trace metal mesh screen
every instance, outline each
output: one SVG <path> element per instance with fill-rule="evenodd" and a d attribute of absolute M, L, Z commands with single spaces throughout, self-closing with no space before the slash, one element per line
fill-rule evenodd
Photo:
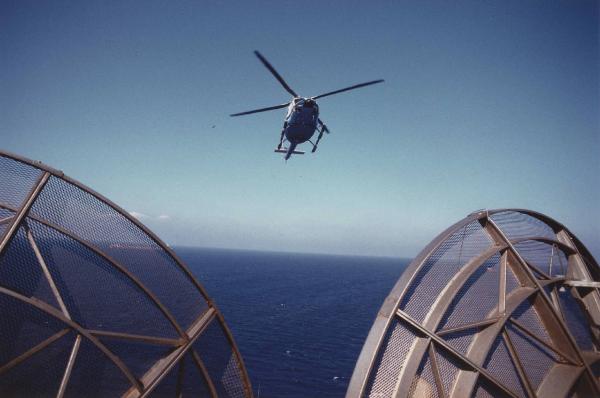
<path fill-rule="evenodd" d="M 122 395 L 130 387 L 130 383 L 114 363 L 107 361 L 105 355 L 93 344 L 84 339 L 82 343 L 74 364 L 71 376 L 71 380 L 68 385 L 65 394 L 66 397 L 83 397 L 100 398 L 110 396 L 116 397 Z"/>
<path fill-rule="evenodd" d="M 528 336 L 518 329 L 513 326 L 509 325 L 507 331 L 515 347 L 522 365 L 526 372 L 528 380 L 533 388 L 536 390 L 544 378 L 553 366 L 558 363 L 558 357 L 551 351 L 534 339 Z"/>
<path fill-rule="evenodd" d="M 404 325 L 404 329 L 415 331 L 393 338 L 393 326 L 383 334 L 377 328 L 371 331 L 349 385 L 347 397 L 366 396 L 388 397 L 455 396 L 493 397 L 502 396 L 532 397 L 559 396 L 600 396 L 600 386 L 592 370 L 600 369 L 600 356 L 597 351 L 600 331 L 595 325 L 600 324 L 600 280 L 594 279 L 598 272 L 598 263 L 578 253 L 589 253 L 565 227 L 544 215 L 526 210 L 495 210 L 473 213 L 440 235 L 411 263 L 386 300 L 379 314 L 389 314 L 391 325 Z M 437 353 L 433 358 L 428 344 L 434 344 Z"/>
<path fill-rule="evenodd" d="M 542 242 L 529 240 L 515 244 L 515 247 L 525 261 L 532 265 L 547 275 L 552 277 L 565 276 L 568 263 L 567 256 L 563 251 L 555 246 Z"/>
<path fill-rule="evenodd" d="M 404 311 L 416 319 L 422 321 L 439 293 L 457 271 L 471 259 L 486 249 L 491 245 L 491 241 L 479 223 L 475 221 L 465 226 L 448 237 L 435 252 L 431 254 L 416 275 L 400 306 Z"/>
<path fill-rule="evenodd" d="M 452 389 L 460 368 L 460 363 L 454 357 L 450 355 L 444 350 L 438 348 L 436 351 L 436 361 L 440 376 L 441 386 L 443 389 L 444 395 L 447 396 L 451 393 Z"/>
<path fill-rule="evenodd" d="M 31 356 L 25 361 L 14 366 L 2 374 L 0 381 L 0 395 L 3 397 L 20 398 L 25 397 L 46 397 L 51 396 L 50 391 L 58 391 L 61 381 L 63 371 L 67 364 L 72 346 L 74 341 L 75 336 L 71 333 L 66 336 L 61 338 L 49 345 L 43 350 L 38 352 Z"/>
<path fill-rule="evenodd" d="M 474 327 L 472 328 L 455 332 L 451 332 L 443 336 L 444 340 L 454 348 L 463 354 L 466 354 L 476 334 L 480 331 L 480 327 Z"/>
<path fill-rule="evenodd" d="M 42 171 L 34 167 L 7 157 L 0 156 L 0 180 L 3 189 L 0 192 L 0 202 L 12 208 L 19 208 L 27 198 L 28 194 L 32 189 L 42 174 Z"/>
<path fill-rule="evenodd" d="M 521 238 L 544 237 L 554 239 L 556 236 L 552 228 L 548 223 L 523 212 L 509 210 L 507 211 L 501 211 L 490 215 L 491 220 L 498 224 L 500 228 L 507 237 L 512 240 Z"/>
<path fill-rule="evenodd" d="M 0 237 L 4 236 L 6 230 L 11 220 L 11 219 L 15 214 L 13 211 L 0 207 Z"/>
<path fill-rule="evenodd" d="M 222 328 L 219 322 L 213 321 L 207 328 L 194 345 L 194 349 L 201 359 L 206 365 L 208 372 L 215 385 L 218 395 L 236 398 L 245 396 L 241 368 L 239 362 L 226 342 L 226 337 Z"/>
<path fill-rule="evenodd" d="M 476 385 L 473 394 L 473 398 L 505 398 L 510 396 L 505 393 L 497 391 L 494 387 L 485 381 L 485 379 L 481 378 Z"/>
<path fill-rule="evenodd" d="M 178 394 L 202 396 L 249 397 L 252 393 L 243 362 L 227 327 L 198 282 L 170 249 L 135 219 L 106 199 L 57 171 L 11 154 L 0 152 L 0 327 L 0 397 L 105 397 L 109 396 L 140 397 L 152 392 L 154 396 L 174 396 Z M 191 354 L 200 350 L 203 360 L 199 363 Z M 203 373 L 202 366 L 208 368 L 208 376 Z"/>
<path fill-rule="evenodd" d="M 163 337 L 176 337 L 177 333 L 158 308 L 134 282 L 104 259 L 75 241 L 35 222 L 30 222 L 32 231 L 37 239 L 40 251 L 73 319 L 88 329 L 153 335 Z M 120 314 L 116 315 L 113 310 L 119 308 Z M 135 324 L 131 324 L 131 319 L 135 319 Z"/>
<path fill-rule="evenodd" d="M 432 362 L 428 355 L 424 356 L 410 387 L 409 396 L 413 396 L 427 398 L 436 398 L 441 396 L 438 390 L 432 369 Z"/>
<path fill-rule="evenodd" d="M 55 177 L 51 177 L 32 207 L 30 214 L 38 217 L 66 230 L 84 241 L 97 248 L 123 266 L 152 291 L 157 297 L 174 315 L 183 327 L 188 327 L 207 307 L 205 300 L 190 279 L 168 254 L 150 237 L 127 217 L 99 199 L 70 183 Z M 178 291 L 177 295 L 172 294 L 174 290 Z"/>
<path fill-rule="evenodd" d="M 65 325 L 59 321 L 34 307 L 25 304 L 9 296 L 4 295 L 0 295 L 0 307 L 2 310 L 2 320 L 0 324 L 0 362 L 4 365 L 24 354 L 31 349 L 65 329 Z"/>
<path fill-rule="evenodd" d="M 484 364 L 484 367 L 504 385 L 520 397 L 526 397 L 525 388 L 522 381 L 519 376 L 515 363 L 511 357 L 505 341 L 501 337 L 497 337 L 491 349 L 490 355 Z"/>
<path fill-rule="evenodd" d="M 375 398 L 391 396 L 394 390 L 401 370 L 403 365 L 403 361 L 398 359 L 404 358 L 408 352 L 416 337 L 416 335 L 407 328 L 399 321 L 393 321 L 393 324 L 389 326 L 380 352 L 374 365 L 376 370 L 373 374 L 369 383 L 367 396 Z"/>
<path fill-rule="evenodd" d="M 3 286 L 28 297 L 34 297 L 43 301 L 59 309 L 59 305 L 44 274 L 42 267 L 38 264 L 33 251 L 26 237 L 25 228 L 20 228 L 10 244 L 5 250 L 0 260 L 0 280 Z"/>
<path fill-rule="evenodd" d="M 528 300 L 519 305 L 513 313 L 512 318 L 528 329 L 528 331 L 535 335 L 539 339 L 547 343 L 551 343 L 551 339 L 546 328 L 544 326 L 538 313 L 533 305 L 533 302 Z"/>
<path fill-rule="evenodd" d="M 490 295 L 497 297 L 499 293 L 499 269 L 500 255 L 495 255 L 483 264 L 468 278 L 463 286 L 455 296 L 445 316 L 440 324 L 442 328 L 450 328 L 486 319 L 491 312 L 497 305 L 497 301 L 487 300 L 482 300 L 481 297 L 485 295 Z"/>
<path fill-rule="evenodd" d="M 598 349 L 594 341 L 597 341 L 597 337 L 595 338 L 588 322 L 586 312 L 573 296 L 572 292 L 567 288 L 563 286 L 558 289 L 559 303 L 564 318 L 572 334 L 580 347 L 585 350 L 594 351 Z"/>

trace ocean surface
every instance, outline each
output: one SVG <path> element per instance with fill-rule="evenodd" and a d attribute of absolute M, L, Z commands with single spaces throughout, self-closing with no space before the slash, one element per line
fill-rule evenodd
<path fill-rule="evenodd" d="M 379 308 L 410 260 L 405 259 L 298 254 L 176 247 L 175 250 L 201 282 L 222 312 L 232 332 L 244 359 L 256 397 L 343 397 L 360 351 Z"/>

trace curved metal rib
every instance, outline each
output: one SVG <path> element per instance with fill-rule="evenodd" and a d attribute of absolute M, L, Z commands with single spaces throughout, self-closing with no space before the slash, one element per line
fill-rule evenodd
<path fill-rule="evenodd" d="M 214 383 L 211 378 L 205 365 L 198 354 L 195 349 L 192 349 L 192 357 L 196 366 L 204 378 L 209 388 L 210 393 L 212 398 L 218 398 L 218 394 L 215 387 Z"/>
<path fill-rule="evenodd" d="M 51 174 L 47 172 L 40 175 L 40 176 L 28 195 L 24 204 L 18 209 L 12 210 L 16 213 L 13 217 L 12 222 L 2 237 L 0 244 L 0 257 L 16 233 L 25 216 L 26 216 L 37 197 L 47 182 Z"/>
<path fill-rule="evenodd" d="M 397 310 L 396 315 L 402 320 L 421 333 L 427 336 L 427 344 L 429 344 L 431 340 L 443 348 L 457 360 L 463 363 L 472 369 L 476 371 L 475 376 L 479 374 L 485 377 L 490 382 L 510 396 L 516 398 L 516 395 L 513 393 L 497 379 L 484 368 L 480 366 L 469 358 L 464 356 L 444 340 L 435 334 L 426 329 L 415 320 L 401 310 Z M 400 397 L 406 396 L 412 383 L 407 384 L 399 384 L 400 389 L 398 391 L 395 396 Z"/>
<path fill-rule="evenodd" d="M 593 372 L 588 364 L 584 360 L 583 355 L 575 340 L 562 317 L 557 312 L 550 298 L 546 292 L 542 287 L 540 282 L 532 273 L 526 262 L 521 256 L 504 233 L 495 223 L 492 219 L 488 219 L 488 223 L 496 230 L 502 240 L 509 245 L 511 251 L 522 266 L 525 271 L 528 275 L 530 279 L 536 286 L 539 290 L 540 294 L 549 310 L 547 314 L 553 317 L 553 321 L 557 323 L 559 326 L 561 334 L 565 335 L 569 344 L 569 351 L 573 352 L 582 363 L 586 370 L 593 383 L 596 393 L 600 395 L 600 386 Z"/>
<path fill-rule="evenodd" d="M 65 317 L 64 314 L 48 304 L 35 298 L 29 298 L 11 290 L 1 287 L 0 288 L 0 293 L 4 294 L 29 305 L 33 306 L 51 316 L 61 321 L 73 329 L 86 338 L 103 353 L 116 365 L 130 382 L 137 390 L 142 391 L 142 386 L 127 366 L 100 341 L 79 324 Z"/>
<path fill-rule="evenodd" d="M 177 348 L 168 355 L 157 362 L 142 376 L 141 381 L 144 387 L 144 391 L 132 389 L 123 394 L 123 398 L 142 398 L 148 396 L 187 352 L 191 350 L 194 343 L 213 320 L 216 313 L 215 309 L 210 308 L 207 312 L 194 323 L 188 332 L 190 336 L 188 343 Z"/>
<path fill-rule="evenodd" d="M 53 175 L 90 195 L 111 208 L 143 232 L 160 248 L 170 257 L 176 267 L 180 269 L 191 283 L 194 285 L 206 302 L 209 308 L 208 311 L 213 310 L 215 312 L 220 324 L 224 331 L 227 339 L 232 348 L 238 363 L 242 371 L 242 379 L 247 396 L 252 397 L 252 389 L 246 368 L 238 347 L 234 340 L 230 330 L 218 308 L 210 298 L 204 288 L 194 276 L 190 270 L 175 253 L 172 248 L 167 245 L 155 234 L 144 225 L 119 206 L 102 195 L 86 186 L 76 180 L 64 175 L 62 171 L 55 169 L 40 162 L 31 160 L 26 158 L 0 149 L 0 155 L 36 168 L 45 172 L 44 177 L 45 179 L 49 178 L 48 174 Z M 175 322 L 173 325 L 181 335 L 182 330 L 172 316 L 165 315 L 170 321 Z M 99 249 L 98 254 L 102 253 L 101 256 L 106 257 Z M 188 339 L 184 332 L 184 338 Z M 155 303 L 160 302 L 156 299 Z"/>
<path fill-rule="evenodd" d="M 531 310 L 539 314 L 538 320 L 547 334 L 547 341 L 531 332 L 528 325 L 515 320 L 512 324 L 518 330 L 556 355 L 558 363 L 547 373 L 539 386 L 540 391 L 548 391 L 552 375 L 566 375 L 568 383 L 561 391 L 567 391 L 580 376 L 591 382 L 588 388 L 596 395 L 600 391 L 597 385 L 593 384 L 589 364 L 582 359 L 583 354 L 576 344 L 564 322 L 554 286 L 552 302 L 543 288 L 547 286 L 568 283 L 572 280 L 584 287 L 573 287 L 575 294 L 585 293 L 581 303 L 586 313 L 596 311 L 600 320 L 600 293 L 594 287 L 599 284 L 600 272 L 593 268 L 595 261 L 587 262 L 581 253 L 587 253 L 586 249 L 560 224 L 539 213 L 516 210 L 549 225 L 556 237 L 531 236 L 509 240 L 490 216 L 505 210 L 474 212 L 449 228 L 433 240 L 406 269 L 384 302 L 366 341 L 358 361 L 347 392 L 347 398 L 363 396 L 368 382 L 374 377 L 371 373 L 387 332 L 395 315 L 401 319 L 400 323 L 411 325 L 417 336 L 407 353 L 398 358 L 401 364 L 394 397 L 407 397 L 413 380 L 432 341 L 438 346 L 447 348 L 453 358 L 464 363 L 468 360 L 474 363 L 459 370 L 451 392 L 437 391 L 447 395 L 459 397 L 472 395 L 479 377 L 490 378 L 485 373 L 480 371 L 495 341 L 503 335 L 510 337 L 505 326 L 518 306 L 527 300 L 531 300 Z M 459 264 L 456 273 L 449 282 L 444 282 L 422 322 L 410 318 L 410 314 L 399 309 L 408 291 L 430 257 L 452 236 L 461 228 L 477 219 L 489 236 L 494 245 L 465 264 Z M 501 253 L 497 306 L 482 321 L 467 316 L 464 324 L 438 331 L 438 326 L 444 314 L 450 310 L 450 303 L 457 295 L 478 266 L 497 252 Z M 556 249 L 562 251 L 568 259 L 568 270 L 566 278 L 548 275 L 523 259 L 515 245 L 525 241 L 532 241 L 552 245 L 554 254 Z M 440 336 L 461 330 L 478 328 L 465 354 L 449 350 L 452 346 Z M 521 286 L 507 294 L 507 274 L 509 268 Z M 522 366 L 518 370 L 530 396 L 536 394 L 528 380 L 529 371 Z M 517 352 L 513 350 L 514 361 L 520 362 Z M 590 323 L 600 323 L 592 316 Z M 440 389 L 440 383 L 436 379 L 436 386 Z M 531 222 L 523 218 L 520 222 Z"/>
<path fill-rule="evenodd" d="M 423 328 L 434 334 L 452 302 L 453 298 L 456 294 L 464 285 L 470 276 L 478 270 L 484 263 L 505 248 L 501 246 L 493 246 L 486 251 L 470 261 L 461 268 L 459 272 L 455 275 L 439 295 L 422 323 Z M 399 375 L 400 392 L 399 396 L 403 396 L 407 394 L 412 382 L 413 376 L 419 367 L 421 360 L 427 349 L 428 342 L 422 339 L 413 346 L 409 357 L 406 360 L 402 369 Z"/>
<path fill-rule="evenodd" d="M 173 326 L 177 332 L 182 338 L 187 339 L 186 333 L 180 326 L 170 312 L 160 301 L 141 281 L 118 262 L 94 246 L 61 227 L 53 224 L 34 215 L 30 215 L 29 218 L 64 235 L 82 245 L 86 248 L 106 261 L 129 279 L 151 300 Z"/>
<path fill-rule="evenodd" d="M 537 236 L 533 237 L 526 237 L 515 239 L 511 239 L 510 242 L 514 245 L 524 242 L 529 241 L 535 241 L 557 246 L 557 247 L 567 255 L 576 254 L 576 250 L 569 246 L 558 240 L 548 238 L 546 237 Z"/>
<path fill-rule="evenodd" d="M 566 397 L 578 379 L 584 372 L 586 368 L 579 366 L 575 366 L 564 364 L 555 364 L 550 370 L 547 375 L 542 381 L 538 387 L 536 392 L 538 397 L 550 397 L 554 396 L 559 397 Z"/>
<path fill-rule="evenodd" d="M 402 274 L 383 303 L 379 311 L 359 356 L 356 366 L 352 375 L 346 395 L 347 398 L 357 397 L 361 397 L 365 394 L 365 390 L 372 370 L 386 333 L 402 298 L 427 259 L 433 253 L 439 248 L 448 236 L 474 221 L 485 217 L 486 213 L 481 212 L 472 214 L 449 227 L 441 233 L 421 251 L 417 257 L 413 260 Z"/>
<path fill-rule="evenodd" d="M 498 322 L 481 331 L 475 335 L 466 354 L 475 364 L 482 366 L 489 354 L 491 348 L 498 337 L 502 332 L 507 321 L 518 307 L 539 290 L 531 287 L 522 287 L 515 290 L 507 297 L 506 306 L 506 313 L 501 316 L 497 311 L 497 307 L 490 315 L 490 317 L 499 317 Z M 477 375 L 470 372 L 459 371 L 458 375 L 455 382 L 456 389 L 453 395 L 458 397 L 469 391 L 473 391 L 477 379 Z"/>
<path fill-rule="evenodd" d="M 58 340 L 68 333 L 72 329 L 68 328 L 65 328 L 56 333 L 35 346 L 25 352 L 14 358 L 5 364 L 0 367 L 0 374 L 5 372 L 12 368 L 36 353 L 42 350 L 49 345 Z"/>

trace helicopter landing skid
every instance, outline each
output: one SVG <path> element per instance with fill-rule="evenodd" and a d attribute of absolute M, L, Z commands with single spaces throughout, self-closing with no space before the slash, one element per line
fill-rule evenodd
<path fill-rule="evenodd" d="M 288 151 L 288 149 L 282 147 L 281 149 L 275 148 L 274 152 L 279 153 L 287 153 Z M 293 153 L 291 154 L 305 154 L 305 152 L 303 151 L 299 151 L 295 150 L 291 152 Z"/>

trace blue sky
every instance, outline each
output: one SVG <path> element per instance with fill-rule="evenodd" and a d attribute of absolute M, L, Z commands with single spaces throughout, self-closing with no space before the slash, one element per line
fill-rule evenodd
<path fill-rule="evenodd" d="M 5 2 L 0 2 L 0 147 L 51 165 L 102 193 L 138 216 L 170 244 L 345 254 L 413 256 L 447 226 L 479 208 L 520 207 L 541 211 L 564 223 L 600 257 L 599 8 L 595 1 L 401 2 L 152 2 Z M 251 52 L 258 48 L 300 95 L 311 95 L 382 77 L 386 83 L 320 100 L 321 116 L 333 132 L 323 140 L 317 153 L 292 158 L 287 164 L 274 152 L 285 110 L 229 119 L 228 114 L 284 102 L 290 98 Z"/>

